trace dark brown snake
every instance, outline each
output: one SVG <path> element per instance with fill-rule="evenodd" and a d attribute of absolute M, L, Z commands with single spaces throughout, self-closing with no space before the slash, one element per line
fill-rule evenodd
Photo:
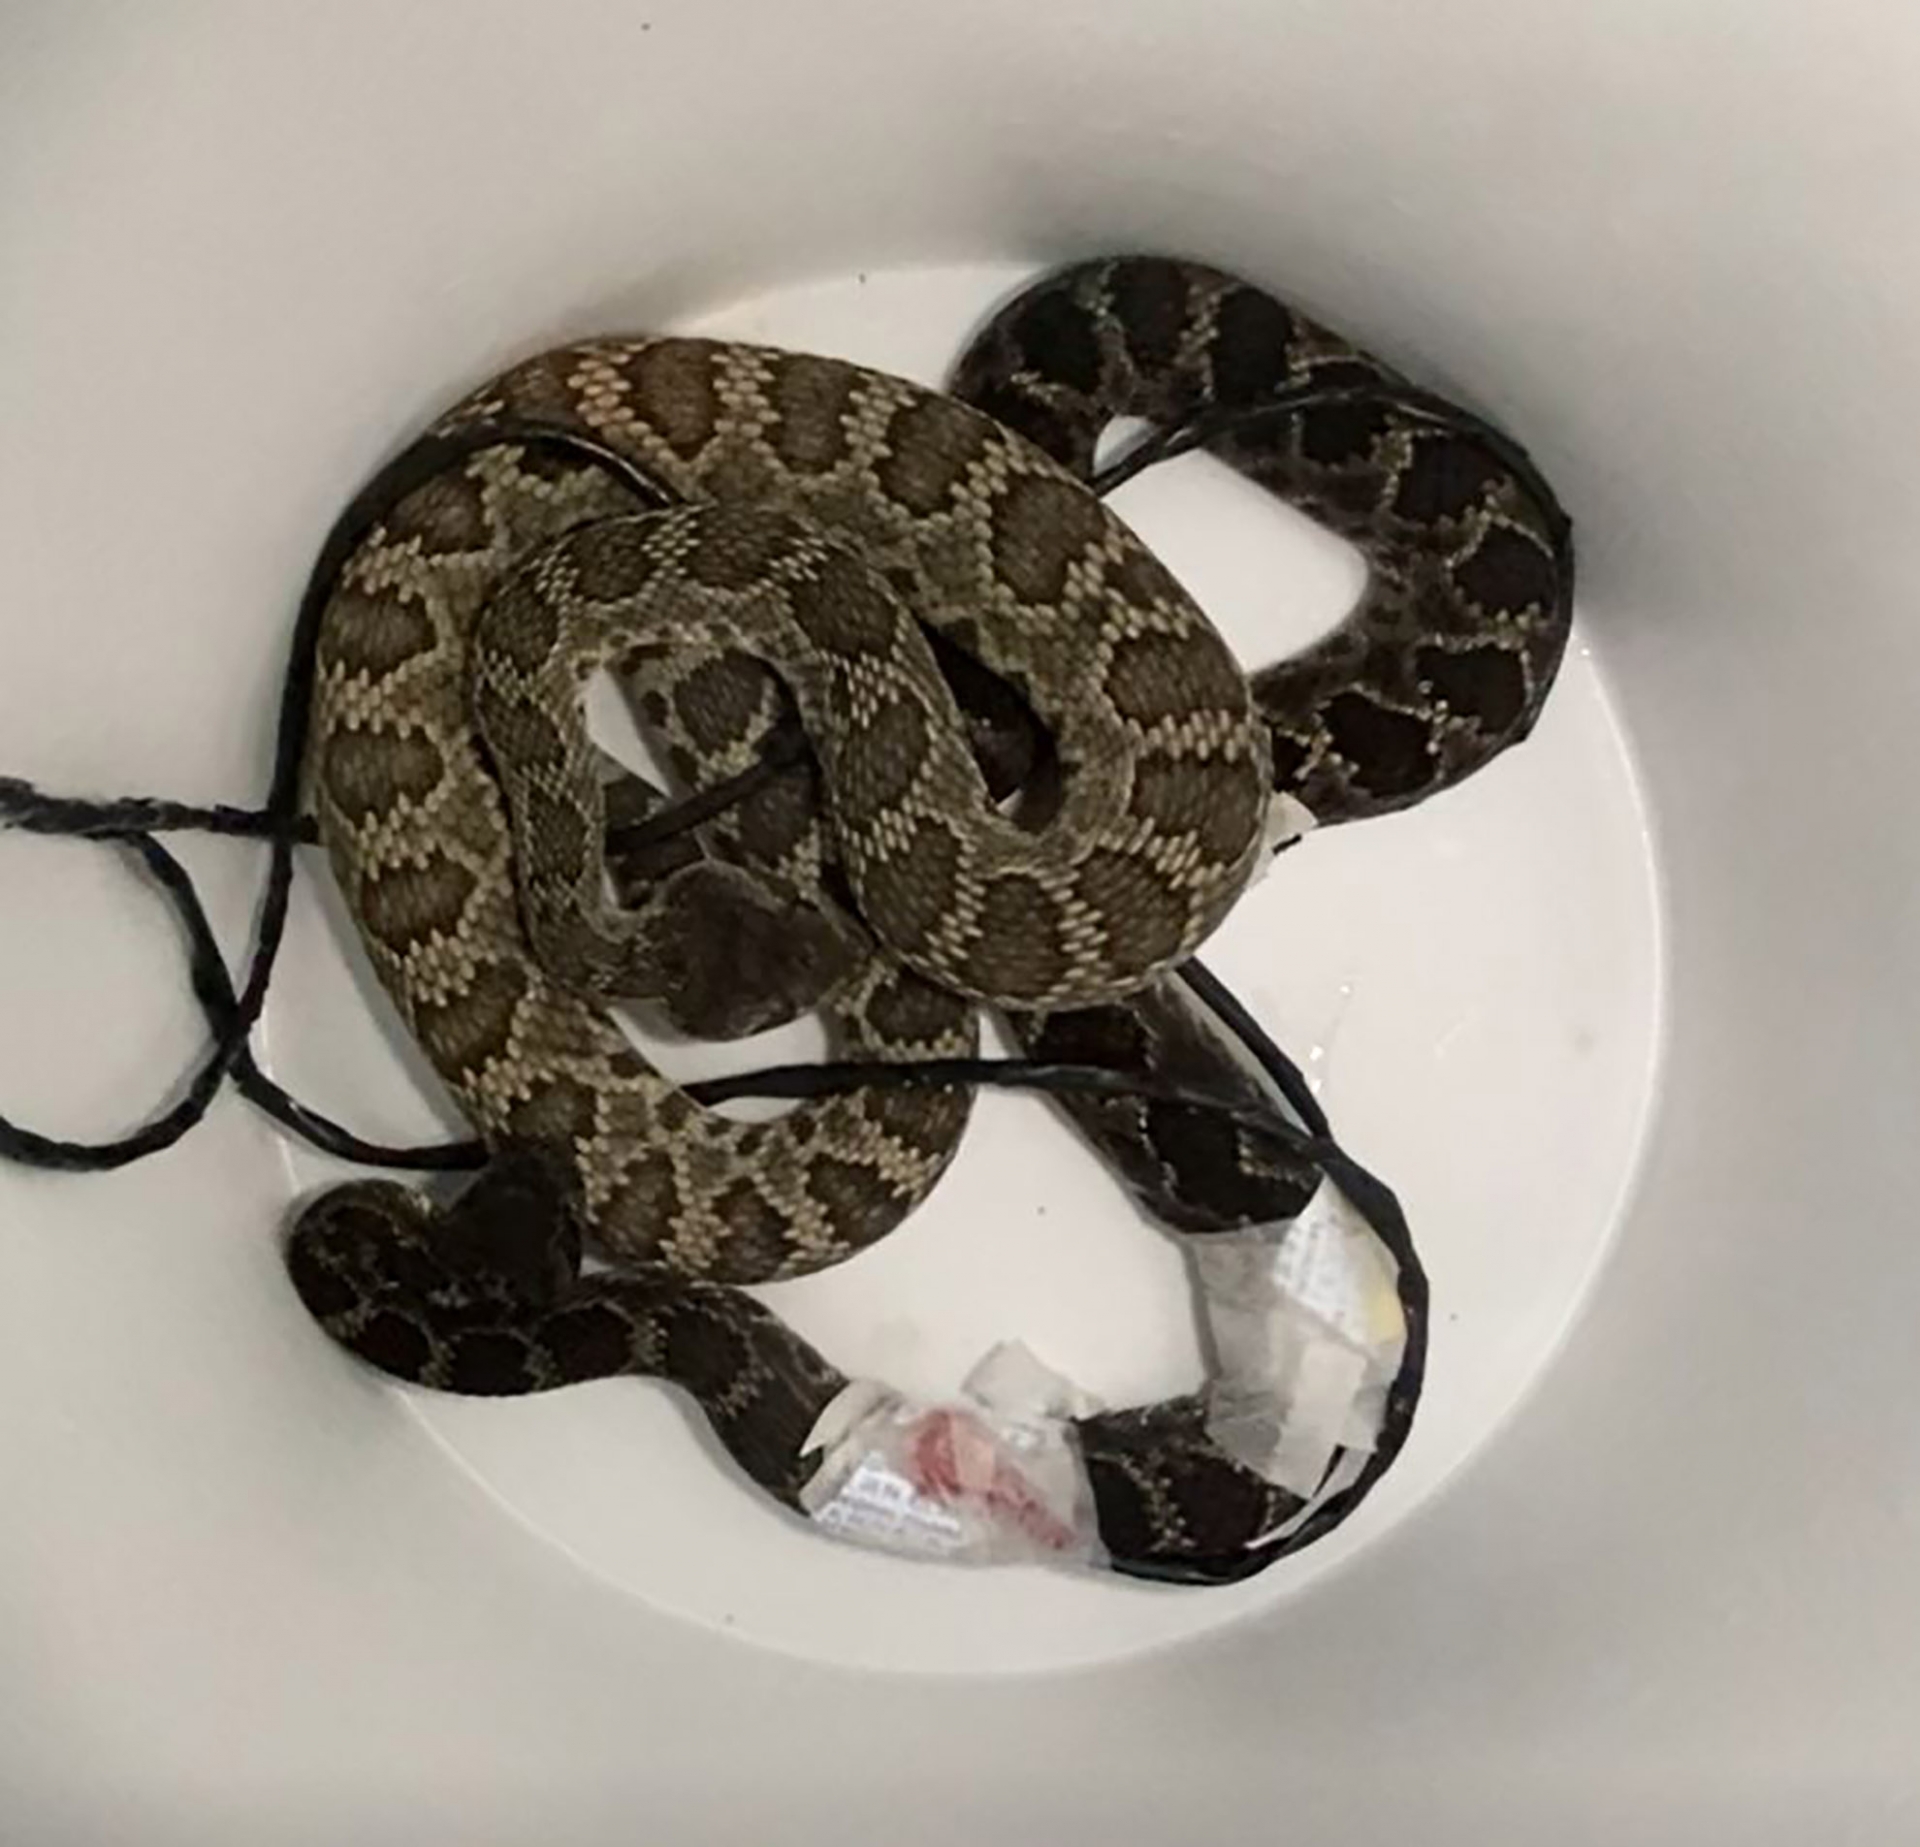
<path fill-rule="evenodd" d="M 511 443 L 484 447 L 405 497 L 352 553 L 323 622 L 308 782 L 323 834 L 377 973 L 499 1158 L 463 1199 L 442 1210 L 385 1181 L 335 1188 L 300 1215 L 288 1259 L 300 1295 L 333 1336 L 393 1376 L 461 1393 L 520 1393 L 630 1371 L 685 1387 L 754 1481 L 793 1506 L 818 1460 L 801 1442 L 846 1380 L 766 1310 L 730 1286 L 833 1263 L 895 1226 L 939 1177 L 965 1124 L 964 1090 L 871 1091 L 810 1101 L 768 1125 L 704 1112 L 641 1061 L 603 1011 L 610 995 L 672 1002 L 681 1025 L 726 1035 L 826 1003 L 846 1056 L 899 1060 L 965 1053 L 976 1000 L 1004 1007 L 1028 1050 L 1237 1098 L 1244 1114 L 1079 1097 L 1065 1106 L 1152 1215 L 1188 1235 L 1292 1218 L 1320 1179 L 1293 1137 L 1248 1122 L 1272 1106 L 1161 972 L 1191 952 L 1242 886 L 1259 838 L 1249 767 L 1328 824 L 1402 808 L 1462 779 L 1530 731 L 1567 641 L 1571 566 L 1560 516 L 1502 446 L 1339 337 L 1230 276 L 1158 258 L 1077 265 L 1019 294 L 961 360 L 950 398 L 839 362 L 690 340 L 597 341 L 541 355 L 464 400 L 436 433 L 507 419 L 585 434 L 629 457 L 687 510 L 652 513 L 602 471 Z M 1331 635 L 1244 682 L 1181 589 L 1087 489 L 1100 433 L 1119 416 L 1169 427 L 1279 401 L 1272 413 L 1214 434 L 1208 450 L 1358 546 L 1370 571 L 1361 603 Z M 1213 1447 L 1193 1395 L 1077 1423 L 1105 1549 L 1124 1568 L 1232 1556 L 1302 1507 Z M 597 764 L 567 712 L 590 665 L 613 665 L 679 774 L 695 787 L 741 773 L 799 712 L 816 751 L 675 846 L 625 854 L 619 840 L 660 798 Z M 989 801 L 1025 789 L 1023 812 L 1004 822 Z M 583 1246 L 622 1265 L 583 1278 Z"/>

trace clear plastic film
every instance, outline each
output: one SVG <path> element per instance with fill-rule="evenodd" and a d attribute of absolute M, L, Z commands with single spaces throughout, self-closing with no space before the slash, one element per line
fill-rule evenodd
<path fill-rule="evenodd" d="M 1407 1342 L 1394 1260 L 1366 1220 L 1331 1180 L 1325 1180 L 1298 1217 L 1282 1223 L 1193 1238 L 1189 1242 L 1208 1338 L 1210 1372 L 1205 1388 L 1209 1436 L 1235 1461 L 1304 1501 L 1299 1513 L 1259 1542 L 1276 1542 L 1359 1476 L 1377 1443 Z M 838 1538 L 907 1556 L 977 1564 L 1038 1562 L 1098 1567 L 1106 1563 L 1072 1420 L 1101 1408 L 1100 1403 L 1014 1341 L 995 1347 L 968 1376 L 956 1401 L 940 1404 L 918 1400 L 871 1379 L 852 1382 L 823 1412 L 807 1443 L 820 1459 L 801 1500 L 814 1522 Z"/>
<path fill-rule="evenodd" d="M 1043 1562 L 1098 1566 L 1106 1561 L 1098 1539 L 1093 1500 L 1070 1419 L 1098 1408 L 1098 1403 L 1036 1359 L 1022 1344 L 1010 1341 L 993 1349 L 969 1375 L 955 1404 L 925 1404 L 871 1379 L 852 1382 L 825 1410 L 807 1441 L 822 1457 L 802 1497 L 802 1506 L 824 1530 L 843 1539 L 912 1557 L 980 1564 Z"/>
<path fill-rule="evenodd" d="M 1387 1394 L 1404 1357 L 1406 1330 L 1393 1260 L 1362 1215 L 1328 1178 L 1296 1218 L 1283 1222 L 1190 1240 L 1212 1352 L 1207 1397 L 1209 1435 L 1226 1453 L 1273 1484 L 1306 1498 L 1339 1485 L 1326 1476 L 1337 1450 L 1354 1466 L 1375 1447 L 1385 1414 Z"/>

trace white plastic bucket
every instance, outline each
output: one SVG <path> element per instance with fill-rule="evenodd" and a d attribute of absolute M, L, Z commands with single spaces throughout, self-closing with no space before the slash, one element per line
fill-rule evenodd
<path fill-rule="evenodd" d="M 1470 785 L 1410 815 L 1309 839 L 1231 919 L 1213 959 L 1316 1077 L 1346 1141 L 1400 1191 L 1435 1285 L 1435 1350 L 1416 1438 L 1374 1499 L 1332 1539 L 1248 1585 L 1217 1593 L 901 1564 L 805 1534 L 742 1489 L 668 1393 L 625 1379 L 513 1404 L 427 1398 L 379 1384 L 318 1337 L 283 1280 L 277 1240 L 295 1195 L 335 1175 L 233 1101 L 167 1157 L 101 1178 L 0 1174 L 0 1835 L 25 1842 L 843 1840 L 1530 1838 L 1835 1838 L 1916 1795 L 1902 1715 L 1919 1679 L 1905 1163 L 1916 1084 L 1912 435 L 1916 25 L 1870 4 L 1336 5 L 685 0 L 445 5 L 25 7 L 0 20 L 1 770 L 65 791 L 255 800 L 293 604 L 319 538 L 353 487 L 439 406 L 508 359 L 581 333 L 695 326 L 840 353 L 938 380 L 970 325 L 1026 274 L 1071 256 L 1134 248 L 1201 256 L 1271 287 L 1511 429 L 1568 502 L 1581 540 L 1577 643 L 1540 733 Z M 842 1364 L 938 1392 L 1011 1334 L 1112 1399 L 1178 1388 L 1197 1364 L 1179 1261 L 1041 1105 L 989 1097 L 954 1175 L 882 1250 L 776 1298 Z M 0 839 L 0 1109 L 57 1134 L 103 1134 L 149 1112 L 201 1040 L 163 913 L 102 851 Z M 1356 578 L 1345 552 L 1201 461 L 1141 481 L 1119 503 L 1258 662 L 1336 617 Z M 451 1127 L 373 1009 L 316 866 L 263 1037 L 277 1076 L 368 1132 L 403 1139 Z M 257 847 L 188 847 L 236 951 L 263 866 Z"/>

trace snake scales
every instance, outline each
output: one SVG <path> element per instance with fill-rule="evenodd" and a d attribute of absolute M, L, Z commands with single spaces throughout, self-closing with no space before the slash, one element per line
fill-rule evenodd
<path fill-rule="evenodd" d="M 1395 397 L 1405 381 L 1333 333 L 1227 275 L 1164 259 L 1081 264 L 1022 292 L 969 347 L 948 396 L 840 361 L 677 337 L 583 342 L 530 359 L 455 406 L 433 436 L 513 423 L 582 434 L 632 460 L 674 505 L 645 507 L 624 480 L 529 442 L 486 442 L 399 500 L 349 556 L 321 624 L 307 782 L 324 841 L 375 971 L 438 1072 L 501 1158 L 444 1212 L 384 1181 L 335 1188 L 303 1213 L 288 1250 L 295 1286 L 331 1333 L 391 1374 L 463 1392 L 523 1392 L 630 1369 L 686 1386 L 752 1478 L 791 1504 L 811 1471 L 800 1441 L 845 1380 L 768 1312 L 727 1284 L 795 1275 L 840 1260 L 896 1226 L 939 1178 L 966 1124 L 965 1090 L 874 1090 L 806 1101 L 773 1122 L 743 1123 L 700 1108 L 642 1059 L 606 1013 L 610 998 L 650 1000 L 688 1031 L 737 1034 L 822 1003 L 843 1056 L 894 1061 L 965 1054 L 977 1003 L 1005 1007 L 1029 1049 L 1263 1100 L 1160 974 L 1192 953 L 1256 868 L 1268 789 L 1294 794 L 1324 824 L 1403 807 L 1464 777 L 1530 730 L 1565 647 L 1569 584 L 1557 516 L 1495 444 Z M 1087 485 L 1100 431 L 1121 415 L 1162 424 L 1274 401 L 1206 446 L 1360 547 L 1370 574 L 1360 605 L 1321 643 L 1246 680 L 1200 610 Z M 1300 1506 L 1211 1447 L 1196 1396 L 1079 1422 L 1104 1543 L 1117 1561 L 1230 1553 Z M 1288 1138 L 1179 1106 L 1083 1097 L 1068 1108 L 1156 1217 L 1199 1233 L 1292 1216 L 1319 1178 Z M 622 832 L 661 798 L 598 759 L 577 716 L 582 678 L 609 667 L 680 777 L 696 788 L 740 774 L 800 720 L 812 750 L 672 847 L 622 852 Z M 582 1278 L 583 1244 L 622 1267 Z"/>

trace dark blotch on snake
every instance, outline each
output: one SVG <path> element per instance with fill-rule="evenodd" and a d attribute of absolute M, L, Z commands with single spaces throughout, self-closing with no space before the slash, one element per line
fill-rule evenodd
<path fill-rule="evenodd" d="M 1430 733 L 1426 722 L 1389 709 L 1361 695 L 1343 692 L 1325 707 L 1325 721 L 1332 743 L 1349 762 L 1363 767 L 1364 785 L 1371 794 L 1384 797 L 1411 794 L 1425 784 L 1434 769 L 1429 751 Z"/>
<path fill-rule="evenodd" d="M 860 891 L 867 909 L 877 916 L 886 917 L 885 934 L 904 950 L 912 951 L 950 917 L 953 883 L 960 861 L 960 846 L 950 831 L 933 818 L 918 821 L 904 844 L 884 857 L 874 856 L 860 869 Z"/>
<path fill-rule="evenodd" d="M 650 1246 L 660 1241 L 681 1209 L 681 1193 L 672 1162 L 663 1152 L 649 1151 L 634 1154 L 624 1163 L 621 1174 L 605 1209 L 608 1220 L 618 1224 L 627 1235 L 644 1239 Z"/>
<path fill-rule="evenodd" d="M 630 408 L 679 455 L 687 459 L 699 453 L 712 438 L 721 410 L 713 379 L 713 357 L 709 350 L 690 341 L 668 340 L 647 344 L 625 361 L 624 372 L 631 386 Z"/>
<path fill-rule="evenodd" d="M 868 724 L 848 727 L 831 742 L 836 812 L 843 826 L 862 830 L 895 811 L 919 780 L 928 755 L 929 731 L 926 713 L 912 699 L 902 696 L 881 705 Z"/>
<path fill-rule="evenodd" d="M 416 542 L 422 555 L 429 558 L 485 550 L 492 541 L 492 530 L 481 486 L 464 470 L 440 475 L 403 499 L 386 520 L 386 532 L 392 542 Z"/>
<path fill-rule="evenodd" d="M 557 583 L 570 575 L 579 594 L 592 601 L 617 602 L 637 593 L 653 580 L 664 560 L 658 516 L 603 520 L 577 529 L 549 559 Z"/>
<path fill-rule="evenodd" d="M 1176 360 L 1189 314 L 1189 294 L 1186 280 L 1176 266 L 1154 260 L 1130 259 L 1113 264 L 1108 277 L 1109 293 L 1133 363 L 1145 374 L 1168 371 Z"/>
<path fill-rule="evenodd" d="M 1492 730 L 1502 730 L 1516 722 L 1524 711 L 1527 687 L 1523 664 L 1513 652 L 1488 646 L 1455 651 L 1430 646 L 1417 652 L 1416 669 L 1455 715 L 1473 717 Z"/>
<path fill-rule="evenodd" d="M 379 1308 L 351 1338 L 352 1349 L 380 1370 L 404 1379 L 419 1381 L 426 1377 L 432 1365 L 435 1350 L 428 1336 L 407 1314 Z"/>
<path fill-rule="evenodd" d="M 635 1360 L 630 1322 L 622 1312 L 610 1304 L 591 1302 L 554 1311 L 543 1323 L 544 1341 L 561 1379 L 574 1382 L 611 1376 L 625 1371 Z"/>
<path fill-rule="evenodd" d="M 1000 577 L 1017 598 L 1032 605 L 1058 603 L 1066 595 L 1071 567 L 1082 561 L 1089 546 L 1109 535 L 1102 506 L 1077 486 L 1048 477 L 1018 477 L 1007 486 L 992 511 L 993 562 Z"/>
<path fill-rule="evenodd" d="M 1365 548 L 1375 539 L 1374 526 L 1380 491 L 1379 469 L 1367 465 L 1345 473 L 1330 474 L 1319 481 L 1312 490 L 1311 505 L 1315 515 Z"/>
<path fill-rule="evenodd" d="M 762 511 L 750 505 L 734 505 L 722 502 L 700 509 L 696 526 L 699 542 L 685 555 L 681 566 L 690 582 L 721 591 L 751 591 L 761 587 L 804 541 L 802 530 L 795 522 Z"/>
<path fill-rule="evenodd" d="M 606 1054 L 606 1068 L 613 1078 L 622 1082 L 627 1082 L 644 1077 L 650 1068 L 630 1046 L 621 1045 L 612 1049 Z"/>
<path fill-rule="evenodd" d="M 451 937 L 459 927 L 476 878 L 464 865 L 435 854 L 420 864 L 388 868 L 368 878 L 361 888 L 358 905 L 366 928 L 394 953 L 403 954 L 438 937 Z"/>
<path fill-rule="evenodd" d="M 690 1296 L 673 1300 L 667 1312 L 663 1355 L 663 1373 L 703 1400 L 721 1400 L 738 1387 L 740 1374 L 751 1358 L 736 1333 L 718 1316 Z"/>
<path fill-rule="evenodd" d="M 997 988 L 1013 1002 L 1043 994 L 1067 972 L 1071 961 L 1059 934 L 1060 914 L 1053 900 L 1034 879 L 1010 873 L 994 880 L 985 888 L 979 920 L 979 934 L 968 952 L 975 982 L 985 991 Z"/>
<path fill-rule="evenodd" d="M 715 1201 L 716 1212 L 728 1228 L 729 1266 L 742 1275 L 776 1275 L 787 1265 L 788 1257 L 785 1241 L 787 1217 L 770 1204 L 752 1181 L 743 1177 L 726 1188 Z"/>
<path fill-rule="evenodd" d="M 527 991 L 529 977 L 518 964 L 506 961 L 490 961 L 479 965 L 461 991 L 437 1005 L 424 1000 L 416 1002 L 414 1026 L 430 1056 L 441 1070 L 469 1078 L 507 1050 L 517 1010 Z"/>
<path fill-rule="evenodd" d="M 1411 456 L 1398 481 L 1392 499 L 1392 511 L 1399 518 L 1422 524 L 1457 518 L 1479 504 L 1498 471 L 1484 446 L 1465 436 L 1449 434 L 1420 434 L 1413 438 Z"/>
<path fill-rule="evenodd" d="M 546 768 L 565 762 L 568 742 L 557 724 L 533 699 L 502 685 L 491 673 L 477 683 L 472 709 L 488 749 L 522 775 L 529 768 Z"/>
<path fill-rule="evenodd" d="M 1493 613 L 1519 613 L 1551 610 L 1558 593 L 1557 575 L 1551 555 L 1542 543 L 1505 527 L 1497 526 L 1488 531 L 1469 556 L 1453 567 L 1452 578 L 1462 594 L 1481 609 Z"/>
<path fill-rule="evenodd" d="M 857 376 L 839 364 L 806 355 L 793 355 L 776 364 L 770 392 L 779 416 L 768 434 L 784 464 L 802 474 L 827 471 L 846 459 L 849 452 L 844 417 L 851 401 Z"/>
<path fill-rule="evenodd" d="M 876 1217 L 891 1217 L 897 1199 L 891 1186 L 876 1169 L 826 1153 L 817 1153 L 808 1158 L 802 1170 L 806 1188 L 823 1209 L 826 1218 L 841 1239 L 854 1247 L 869 1241 Z"/>
<path fill-rule="evenodd" d="M 503 585 L 482 617 L 479 632 L 487 653 L 509 662 L 523 674 L 534 672 L 545 662 L 559 638 L 559 617 L 535 573 L 521 572 Z"/>
<path fill-rule="evenodd" d="M 824 549 L 813 571 L 788 585 L 789 604 L 796 621 L 807 636 L 827 654 L 861 655 L 881 653 L 889 649 L 900 629 L 895 608 L 878 580 L 855 556 L 836 546 Z"/>
<path fill-rule="evenodd" d="M 936 396 L 919 399 L 897 411 L 888 428 L 888 452 L 876 461 L 875 476 L 883 492 L 915 515 L 928 516 L 947 511 L 993 433 L 992 429 L 962 404 Z"/>
<path fill-rule="evenodd" d="M 415 599 L 418 593 L 398 588 L 383 592 L 377 600 L 357 588 L 342 586 L 331 603 L 318 654 L 320 667 L 379 680 L 401 665 L 415 660 L 429 649 L 435 636 L 431 618 Z"/>
<path fill-rule="evenodd" d="M 1235 287 L 1219 303 L 1209 355 L 1216 396 L 1225 404 L 1239 404 L 1272 394 L 1292 379 L 1291 344 L 1295 332 L 1290 312 L 1274 299 L 1248 287 Z"/>
<path fill-rule="evenodd" d="M 969 403 L 997 423 L 1017 432 L 1071 472 L 1084 477 L 1092 472 L 1098 429 L 1084 420 L 1075 422 L 1053 406 L 1027 394 L 1008 382 L 972 385 L 962 379 L 955 382 Z"/>
<path fill-rule="evenodd" d="M 556 423 L 565 428 L 577 422 L 580 414 L 577 393 L 561 369 L 562 363 L 552 354 L 543 354 L 525 362 L 500 378 L 490 395 L 498 397 L 500 410 L 514 418 L 536 423 Z M 456 424 L 472 420 L 472 410 L 447 422 Z"/>
<path fill-rule="evenodd" d="M 563 874 L 584 863 L 590 863 L 596 842 L 590 821 L 576 804 L 542 785 L 534 785 L 525 796 L 525 844 L 531 847 L 536 869 L 553 869 Z"/>
<path fill-rule="evenodd" d="M 1081 392 L 1094 392 L 1103 380 L 1103 362 L 1099 340 L 1090 316 L 1068 293 L 1061 291 L 1036 295 L 1019 319 L 1017 341 L 1026 366 L 1053 382 Z"/>
<path fill-rule="evenodd" d="M 777 864 L 798 846 L 818 820 L 820 806 L 815 774 L 810 764 L 797 764 L 780 773 L 750 792 L 734 811 L 734 826 L 742 850 L 765 865 Z"/>
<path fill-rule="evenodd" d="M 943 1041 L 951 1035 L 968 1008 L 954 996 L 906 970 L 895 970 L 877 987 L 866 1002 L 865 1013 L 882 1037 L 923 1044 Z"/>
<path fill-rule="evenodd" d="M 1391 426 L 1392 416 L 1383 405 L 1361 402 L 1327 404 L 1304 412 L 1300 419 L 1299 448 L 1304 459 L 1320 467 L 1336 469 L 1367 463 Z M 1370 483 L 1362 486 L 1352 504 L 1357 512 L 1372 514 L 1377 490 Z"/>
<path fill-rule="evenodd" d="M 336 734 L 326 748 L 323 773 L 328 796 L 349 820 L 356 822 L 403 801 L 420 801 L 435 790 L 445 772 L 444 758 L 431 740 L 416 730 L 401 733 L 354 729 Z"/>
<path fill-rule="evenodd" d="M 1218 1230 L 1281 1220 L 1298 1213 L 1307 1198 L 1299 1175 L 1275 1176 L 1243 1165 L 1239 1133 L 1231 1121 L 1213 1112 L 1157 1103 L 1147 1107 L 1148 1138 L 1156 1153 L 1179 1172 L 1182 1198 L 1206 1209 Z"/>
<path fill-rule="evenodd" d="M 1205 759 L 1144 755 L 1135 770 L 1129 810 L 1170 833 L 1189 833 L 1202 843 L 1211 858 L 1231 860 L 1259 826 L 1267 792 L 1247 773 L 1244 761 L 1223 758 Z"/>
<path fill-rule="evenodd" d="M 1093 908 L 1114 953 L 1135 968 L 1162 961 L 1179 951 L 1190 922 L 1187 902 L 1146 863 L 1131 855 L 1102 851 L 1089 855 L 1077 874 L 1077 890 Z"/>
<path fill-rule="evenodd" d="M 1159 635 L 1123 638 L 1114 644 L 1106 682 L 1107 696 L 1118 713 L 1144 726 L 1201 714 L 1245 711 L 1247 695 L 1244 678 L 1224 642 L 1217 635 L 1197 627 L 1178 637 Z"/>
<path fill-rule="evenodd" d="M 1105 581 L 1107 592 L 1127 603 L 1144 608 L 1166 608 L 1184 601 L 1179 583 L 1156 555 L 1143 546 L 1132 549 L 1119 563 L 1108 565 Z"/>
<path fill-rule="evenodd" d="M 318 1260 L 310 1247 L 296 1238 L 288 1247 L 287 1260 L 290 1278 L 305 1307 L 320 1322 L 332 1324 L 340 1322 L 363 1304 L 360 1286 L 330 1264 Z"/>
<path fill-rule="evenodd" d="M 767 673 L 763 665 L 733 651 L 703 658 L 673 690 L 674 711 L 697 749 L 719 753 L 747 734 L 751 725 L 761 716 L 767 701 Z"/>
<path fill-rule="evenodd" d="M 594 1131 L 596 1111 L 593 1091 L 567 1076 L 551 1076 L 540 1082 L 530 1095 L 514 1104 L 508 1119 L 512 1135 L 530 1141 L 571 1142 L 588 1137 Z"/>
<path fill-rule="evenodd" d="M 862 1109 L 867 1118 L 894 1139 L 926 1158 L 949 1153 L 968 1112 L 969 1100 L 965 1091 L 957 1088 L 951 1092 L 871 1090 L 862 1097 Z"/>
<path fill-rule="evenodd" d="M 530 1352 L 526 1341 L 517 1335 L 493 1330 L 482 1330 L 463 1334 L 453 1341 L 445 1385 L 452 1391 L 477 1395 L 517 1395 L 536 1389 L 540 1382 L 530 1363 Z"/>
<path fill-rule="evenodd" d="M 1139 1015 L 1121 1007 L 1099 1006 L 1048 1014 L 1026 1041 L 1032 1056 L 1044 1060 L 1085 1064 L 1118 1071 L 1146 1071 L 1151 1048 Z"/>

